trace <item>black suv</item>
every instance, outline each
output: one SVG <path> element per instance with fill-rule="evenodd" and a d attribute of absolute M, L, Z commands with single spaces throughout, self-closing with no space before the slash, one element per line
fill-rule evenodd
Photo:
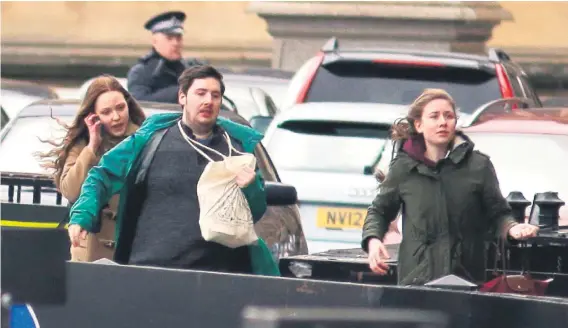
<path fill-rule="evenodd" d="M 516 97 L 528 98 L 534 102 L 533 106 L 542 107 L 539 99 L 526 74 L 518 64 L 514 63 L 504 51 L 497 49 L 489 49 L 487 56 L 474 55 L 450 52 L 431 52 L 419 50 L 391 49 L 339 49 L 337 38 L 331 38 L 317 55 L 308 60 L 296 73 L 290 83 L 285 104 L 282 109 L 298 103 L 317 102 L 354 102 L 396 104 L 405 105 L 409 104 L 426 88 L 440 88 L 450 93 L 464 114 L 471 114 L 480 106 L 496 99 Z"/>

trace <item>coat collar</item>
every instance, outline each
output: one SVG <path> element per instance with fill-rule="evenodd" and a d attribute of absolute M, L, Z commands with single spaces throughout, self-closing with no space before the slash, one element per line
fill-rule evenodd
<path fill-rule="evenodd" d="M 426 148 L 423 136 L 419 135 L 405 140 L 398 145 L 399 151 L 405 154 L 413 162 L 411 166 L 415 166 L 419 164 L 423 164 L 428 167 L 434 168 L 437 164 L 424 156 Z M 474 148 L 474 144 L 462 131 L 456 131 L 456 135 L 454 139 L 450 144 L 446 157 L 455 164 L 459 164 Z"/>
<path fill-rule="evenodd" d="M 229 119 L 222 117 L 217 117 L 217 125 L 224 130 L 232 137 L 238 140 L 243 146 L 245 151 L 252 151 L 257 144 L 262 140 L 263 136 L 262 134 L 251 127 L 234 122 Z M 143 135 L 150 135 L 159 130 L 165 129 L 170 127 L 177 123 L 182 118 L 182 113 L 172 113 L 154 114 L 146 119 L 136 134 Z"/>
<path fill-rule="evenodd" d="M 107 134 L 103 139 L 102 144 L 100 150 L 104 152 L 105 153 L 109 150 L 113 148 L 127 137 L 133 135 L 138 129 L 140 127 L 131 121 L 129 121 L 129 122 L 124 136 L 118 137 L 111 136 Z"/>

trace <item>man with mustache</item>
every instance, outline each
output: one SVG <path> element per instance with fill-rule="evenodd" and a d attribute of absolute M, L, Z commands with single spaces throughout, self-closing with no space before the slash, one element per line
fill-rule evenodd
<path fill-rule="evenodd" d="M 270 275 L 279 275 L 278 268 L 264 242 L 260 238 L 257 245 L 230 248 L 217 243 L 204 240 L 199 223 L 200 210 L 196 186 L 209 160 L 218 161 L 236 151 L 252 153 L 262 138 L 262 134 L 251 128 L 218 116 L 225 88 L 220 74 L 214 67 L 202 65 L 190 68 L 183 72 L 179 80 L 178 100 L 183 112 L 156 114 L 148 117 L 137 132 L 103 156 L 99 164 L 91 169 L 86 179 L 80 196 L 70 211 L 69 235 L 73 244 L 79 244 L 79 238 L 85 238 L 86 232 L 96 229 L 98 211 L 111 195 L 120 192 L 119 214 L 117 212 L 115 261 L 122 264 Z M 243 167 L 236 176 L 235 182 L 240 187 L 249 206 L 254 223 L 260 220 L 267 207 L 263 180 L 259 172 L 251 168 Z"/>
<path fill-rule="evenodd" d="M 185 13 L 178 11 L 173 11 L 160 14 L 148 20 L 144 26 L 146 29 L 152 32 L 152 50 L 146 55 L 140 58 L 138 63 L 130 69 L 127 76 L 128 82 L 127 89 L 138 100 L 171 103 L 177 103 L 178 83 L 178 79 L 182 72 L 187 68 L 194 65 L 202 65 L 205 63 L 194 58 L 184 62 L 182 55 L 184 30 L 183 25 L 186 17 Z"/>

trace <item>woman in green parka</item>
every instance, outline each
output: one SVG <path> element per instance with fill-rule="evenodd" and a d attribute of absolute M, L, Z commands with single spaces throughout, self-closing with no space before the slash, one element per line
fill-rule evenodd
<path fill-rule="evenodd" d="M 474 145 L 466 135 L 456 129 L 457 118 L 456 106 L 451 96 L 443 90 L 427 89 L 411 105 L 406 120 L 396 121 L 392 128 L 392 137 L 400 145 L 396 156 L 392 161 L 385 179 L 380 185 L 379 192 L 369 208 L 363 227 L 362 247 L 368 254 L 369 264 L 372 271 L 383 275 L 387 273 L 388 265 L 384 262 L 390 257 L 382 241 L 391 223 L 402 208 L 402 229 L 403 239 L 400 245 L 397 265 L 399 285 L 421 285 L 446 275 L 453 274 L 477 284 L 485 282 L 486 256 L 485 242 L 489 233 L 504 238 L 523 239 L 536 235 L 538 228 L 532 225 L 515 223 L 510 208 L 501 192 L 494 168 L 489 157 L 474 149 Z"/>

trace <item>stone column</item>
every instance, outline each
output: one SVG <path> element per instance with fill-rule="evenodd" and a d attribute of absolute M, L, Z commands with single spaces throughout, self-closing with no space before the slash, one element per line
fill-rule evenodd
<path fill-rule="evenodd" d="M 297 69 L 320 49 L 328 39 L 334 36 L 338 38 L 340 48 L 375 48 L 379 47 L 398 48 L 416 48 L 443 51 L 456 51 L 472 53 L 482 53 L 494 27 L 504 20 L 512 20 L 512 16 L 496 2 L 397 2 L 393 1 L 385 2 L 344 1 L 338 2 L 300 2 L 282 1 L 268 2 L 254 1 L 249 4 L 248 10 L 256 13 L 267 22 L 268 30 L 273 39 L 272 67 L 292 71 Z"/>

